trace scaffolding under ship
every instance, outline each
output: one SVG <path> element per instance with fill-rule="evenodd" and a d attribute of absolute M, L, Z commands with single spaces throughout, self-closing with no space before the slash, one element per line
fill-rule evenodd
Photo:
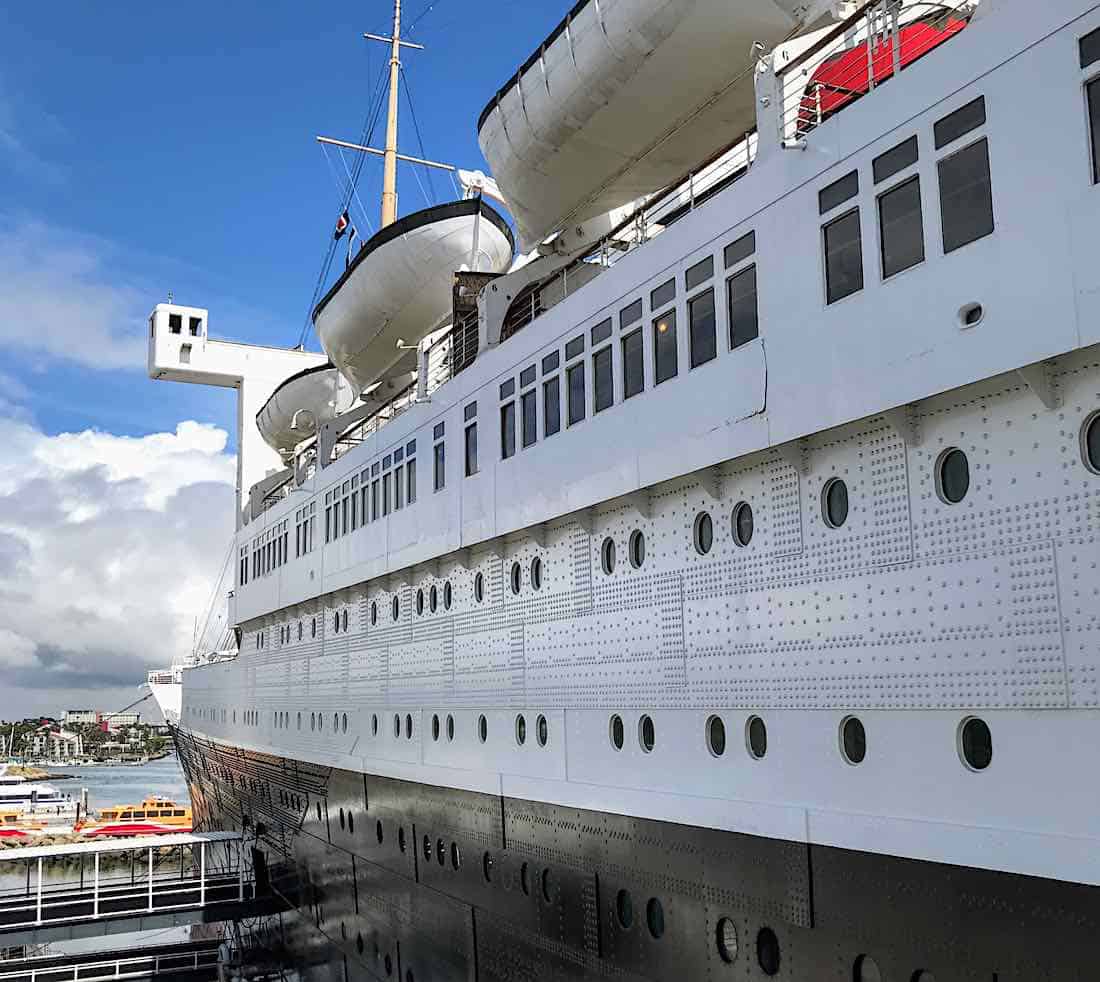
<path fill-rule="evenodd" d="M 197 827 L 245 829 L 259 865 L 289 857 L 301 874 L 295 910 L 259 930 L 288 972 L 307 979 L 496 980 L 542 979 L 1061 980 L 1094 978 L 1100 910 L 1100 792 L 1090 776 L 1100 745 L 1100 292 L 1100 5 L 1086 1 L 580 0 L 483 110 L 477 129 L 493 178 L 462 172 L 463 198 L 399 218 L 396 195 L 398 153 L 396 93 L 403 40 L 396 4 L 385 150 L 331 141 L 384 159 L 383 220 L 313 312 L 323 354 L 210 341 L 205 309 L 159 303 L 151 317 L 150 376 L 236 388 L 240 414 L 238 528 L 231 548 L 230 645 L 156 678 L 190 787 Z"/>

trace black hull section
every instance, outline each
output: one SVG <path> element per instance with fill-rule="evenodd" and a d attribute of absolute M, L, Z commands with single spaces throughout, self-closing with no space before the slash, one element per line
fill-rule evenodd
<path fill-rule="evenodd" d="M 1037 982 L 1041 980 L 1094 980 L 1100 976 L 1100 888 L 741 835 L 440 788 L 326 768 L 208 742 L 180 730 L 175 736 L 192 794 L 197 828 L 246 829 L 272 865 L 288 859 L 299 869 L 300 906 L 266 925 L 267 941 L 279 961 L 313 980 L 397 979 L 401 982 L 564 982 L 611 977 L 626 980 L 864 980 L 868 982 Z"/>

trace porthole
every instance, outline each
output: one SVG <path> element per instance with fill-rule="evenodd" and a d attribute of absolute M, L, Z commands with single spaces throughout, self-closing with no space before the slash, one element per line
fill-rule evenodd
<path fill-rule="evenodd" d="M 341 807 L 339 810 L 338 819 L 341 830 L 345 830 L 345 816 L 344 809 Z"/>
<path fill-rule="evenodd" d="M 452 605 L 452 587 L 450 581 L 446 581 L 443 590 L 443 604 L 445 610 L 449 610 Z"/>
<path fill-rule="evenodd" d="M 377 602 L 373 600 L 370 607 L 370 622 L 372 626 L 377 624 L 378 613 Z"/>
<path fill-rule="evenodd" d="M 624 724 L 621 716 L 616 714 L 611 717 L 609 727 L 609 735 L 612 745 L 616 751 L 622 751 L 624 744 Z"/>
<path fill-rule="evenodd" d="M 339 733 L 339 714 L 334 713 L 333 724 L 333 729 L 334 733 Z"/>
<path fill-rule="evenodd" d="M 750 756 L 757 760 L 763 759 L 767 751 L 767 726 L 761 717 L 754 715 L 749 718 L 746 724 L 746 745 Z"/>
<path fill-rule="evenodd" d="M 448 742 L 453 742 L 455 734 L 455 721 L 453 715 L 448 714 L 446 721 L 446 730 Z"/>
<path fill-rule="evenodd" d="M 1093 474 L 1100 474 L 1100 412 L 1095 412 L 1086 420 L 1081 432 L 1081 451 L 1084 464 Z"/>
<path fill-rule="evenodd" d="M 311 731 L 316 731 L 316 714 L 311 712 L 310 717 Z"/>
<path fill-rule="evenodd" d="M 549 868 L 542 870 L 541 879 L 541 890 L 543 898 L 546 903 L 552 903 L 552 893 L 551 876 Z"/>
<path fill-rule="evenodd" d="M 522 573 L 520 565 L 517 561 L 512 564 L 510 579 L 511 590 L 514 595 L 519 595 L 521 584 L 521 577 Z"/>
<path fill-rule="evenodd" d="M 424 592 L 422 588 L 417 590 L 416 599 L 416 612 L 419 617 L 424 614 Z"/>
<path fill-rule="evenodd" d="M 712 715 L 706 721 L 706 743 L 711 754 L 715 757 L 720 757 L 724 754 L 726 746 L 726 736 L 724 722 L 720 716 Z"/>
<path fill-rule="evenodd" d="M 317 630 L 317 620 L 315 616 L 311 620 L 311 638 L 315 638 Z"/>
<path fill-rule="evenodd" d="M 474 583 L 475 602 L 480 603 L 484 601 L 484 575 L 479 571 L 475 576 Z"/>
<path fill-rule="evenodd" d="M 297 714 L 297 729 L 301 731 L 302 725 L 302 714 L 300 710 Z M 234 711 L 234 723 L 236 720 L 236 715 Z"/>
<path fill-rule="evenodd" d="M 695 548 L 698 554 L 705 555 L 710 552 L 713 544 L 713 522 L 708 512 L 700 512 L 695 519 L 693 529 L 693 535 Z"/>
<path fill-rule="evenodd" d="M 652 938 L 659 939 L 664 935 L 665 927 L 663 907 L 658 898 L 652 898 L 647 902 L 646 913 L 646 920 L 648 929 Z"/>
<path fill-rule="evenodd" d="M 633 921 L 633 908 L 631 894 L 626 889 L 620 889 L 616 896 L 616 917 L 620 927 L 624 930 L 628 930 L 632 927 Z"/>
<path fill-rule="evenodd" d="M 882 982 L 882 976 L 877 964 L 870 955 L 863 954 L 856 958 L 853 967 L 853 976 L 854 982 Z"/>
<path fill-rule="evenodd" d="M 822 491 L 822 511 L 823 517 L 828 527 L 835 529 L 842 527 L 848 518 L 849 506 L 847 486 L 844 481 L 838 478 L 833 478 L 826 482 Z"/>
<path fill-rule="evenodd" d="M 427 834 L 423 836 L 422 845 L 423 853 L 425 861 L 430 863 L 432 859 L 432 846 L 430 838 Z"/>
<path fill-rule="evenodd" d="M 398 831 L 398 843 L 400 852 L 405 854 L 407 847 L 405 828 L 401 826 Z"/>
<path fill-rule="evenodd" d="M 941 500 L 948 504 L 958 504 L 965 498 L 970 486 L 970 476 L 968 460 L 964 452 L 956 448 L 952 448 L 943 452 L 937 460 L 935 471 L 936 490 Z"/>
<path fill-rule="evenodd" d="M 407 714 L 405 718 L 405 731 L 406 739 L 411 739 L 413 726 L 412 718 L 411 714 Z"/>
<path fill-rule="evenodd" d="M 527 862 L 522 862 L 519 875 L 521 888 L 524 895 L 529 895 L 530 890 L 529 875 L 529 866 Z"/>
<path fill-rule="evenodd" d="M 350 809 L 347 816 L 348 824 L 348 830 L 349 834 L 354 834 L 354 816 Z"/>
<path fill-rule="evenodd" d="M 436 845 L 436 855 L 438 863 L 441 867 L 446 865 L 446 849 L 445 844 L 442 838 L 438 838 Z"/>
<path fill-rule="evenodd" d="M 536 556 L 532 561 L 530 567 L 530 578 L 532 587 L 535 591 L 541 589 L 542 581 L 542 559 Z"/>
<path fill-rule="evenodd" d="M 433 741 L 438 741 L 440 734 L 440 720 L 438 714 L 433 714 L 432 718 L 431 727 Z"/>
<path fill-rule="evenodd" d="M 334 633 L 339 633 L 340 629 L 340 616 L 338 611 L 334 615 Z"/>
<path fill-rule="evenodd" d="M 347 730 L 348 722 L 346 713 L 343 713 L 341 721 L 341 729 L 342 733 L 346 734 Z"/>
<path fill-rule="evenodd" d="M 731 964 L 736 960 L 739 949 L 738 935 L 735 923 L 731 918 L 723 917 L 718 922 L 716 934 L 716 944 L 720 958 L 727 964 Z"/>
<path fill-rule="evenodd" d="M 536 727 L 536 735 L 539 746 L 544 747 L 548 744 L 548 722 L 546 717 L 540 714 L 537 718 Z"/>
<path fill-rule="evenodd" d="M 341 615 L 341 630 L 345 633 L 348 629 L 348 614 L 347 610 L 344 610 Z"/>
<path fill-rule="evenodd" d="M 483 856 L 483 875 L 486 882 L 490 883 L 492 880 L 493 858 L 489 852 L 485 852 Z"/>
<path fill-rule="evenodd" d="M 960 755 L 965 765 L 973 771 L 982 771 L 990 765 L 993 753 L 991 731 L 983 719 L 971 717 L 963 721 L 959 729 L 958 742 Z"/>
<path fill-rule="evenodd" d="M 853 716 L 849 716 L 842 721 L 840 729 L 840 739 L 842 755 L 848 763 L 855 765 L 861 763 L 866 757 L 866 733 L 861 720 Z"/>
<path fill-rule="evenodd" d="M 363 938 L 361 932 L 358 932 L 356 939 L 356 948 L 359 955 L 363 955 L 365 946 Z"/>
<path fill-rule="evenodd" d="M 298 639 L 300 642 L 303 638 L 303 625 L 300 620 L 298 623 Z"/>
<path fill-rule="evenodd" d="M 754 518 L 752 509 L 748 502 L 742 502 L 734 508 L 732 515 L 732 533 L 734 541 L 739 547 L 745 547 L 749 545 L 752 539 L 754 531 Z"/>
<path fill-rule="evenodd" d="M 655 743 L 655 727 L 652 718 L 648 715 L 643 715 L 639 722 L 639 742 L 644 753 L 650 753 L 654 749 Z"/>
<path fill-rule="evenodd" d="M 450 848 L 451 862 L 452 867 L 456 872 L 461 867 L 461 855 L 458 844 L 453 841 Z"/>
<path fill-rule="evenodd" d="M 479 740 L 483 745 L 487 740 L 487 717 L 483 714 L 479 716 L 478 723 L 478 732 Z"/>
<path fill-rule="evenodd" d="M 317 726 L 318 732 L 323 732 L 324 714 L 319 712 L 317 715 Z"/>
<path fill-rule="evenodd" d="M 432 613 L 437 612 L 438 604 L 438 592 L 437 587 L 433 584 L 430 589 L 429 594 L 429 608 Z"/>
<path fill-rule="evenodd" d="M 606 575 L 610 575 L 614 570 L 616 563 L 616 546 L 613 538 L 608 537 L 602 542 L 601 553 L 601 564 L 603 571 Z"/>
<path fill-rule="evenodd" d="M 393 720 L 394 738 L 400 738 L 401 734 L 401 722 L 399 714 L 395 714 Z"/>
<path fill-rule="evenodd" d="M 764 927 L 758 933 L 756 943 L 758 964 L 765 975 L 774 976 L 779 973 L 780 963 L 780 951 L 778 939 L 774 931 L 768 927 Z"/>
<path fill-rule="evenodd" d="M 638 569 L 644 564 L 646 552 L 646 545 L 644 533 L 640 530 L 634 530 L 631 535 L 628 544 L 629 559 L 633 568 Z"/>
<path fill-rule="evenodd" d="M 320 822 L 322 821 L 322 814 L 321 803 L 318 801 L 316 804 L 316 811 L 317 821 Z"/>
<path fill-rule="evenodd" d="M 524 745 L 526 737 L 526 721 L 523 714 L 517 714 L 515 722 L 515 735 L 517 744 L 521 746 Z"/>
<path fill-rule="evenodd" d="M 377 736 L 379 725 L 378 716 L 376 713 L 372 715 L 372 721 L 371 725 L 372 729 L 372 736 Z"/>
<path fill-rule="evenodd" d="M 400 606 L 398 597 L 394 596 L 392 599 L 391 606 L 392 619 L 396 622 L 399 618 Z"/>

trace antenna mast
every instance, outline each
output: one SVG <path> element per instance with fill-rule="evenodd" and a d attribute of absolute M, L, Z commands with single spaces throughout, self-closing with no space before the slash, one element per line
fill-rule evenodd
<path fill-rule="evenodd" d="M 385 146 L 381 222 L 383 228 L 395 223 L 397 215 L 396 169 L 397 165 L 398 94 L 400 59 L 401 0 L 395 0 L 390 67 L 390 76 L 386 142 Z"/>

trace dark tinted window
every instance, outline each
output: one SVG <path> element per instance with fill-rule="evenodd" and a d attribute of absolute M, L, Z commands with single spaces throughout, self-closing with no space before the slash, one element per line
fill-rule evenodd
<path fill-rule="evenodd" d="M 466 428 L 465 433 L 465 473 L 467 477 L 476 474 L 478 470 L 477 453 L 477 425 L 474 423 Z"/>
<path fill-rule="evenodd" d="M 841 733 L 844 756 L 851 764 L 859 764 L 866 758 L 866 736 L 865 729 L 861 721 L 855 717 L 849 717 L 844 721 Z"/>
<path fill-rule="evenodd" d="M 961 747 L 964 759 L 968 766 L 975 770 L 984 770 L 991 764 L 993 753 L 991 732 L 984 720 L 977 718 L 970 718 L 963 724 L 961 735 Z"/>
<path fill-rule="evenodd" d="M 515 379 L 509 379 L 500 385 L 500 398 L 502 399 L 510 397 L 515 393 Z"/>
<path fill-rule="evenodd" d="M 839 479 L 832 479 L 826 484 L 823 496 L 823 511 L 826 522 L 831 528 L 839 528 L 845 524 L 849 511 L 848 491 L 845 482 Z"/>
<path fill-rule="evenodd" d="M 746 259 L 755 253 L 755 231 L 750 231 L 724 248 L 724 264 L 727 269 Z"/>
<path fill-rule="evenodd" d="M 988 141 L 984 139 L 942 160 L 938 163 L 944 250 L 947 254 L 994 232 L 994 222 L 991 189 Z"/>
<path fill-rule="evenodd" d="M 639 299 L 625 308 L 620 312 L 620 328 L 623 328 L 641 319 L 642 315 L 642 301 Z"/>
<path fill-rule="evenodd" d="M 876 184 L 888 179 L 918 161 L 918 140 L 915 135 L 873 160 L 873 176 Z"/>
<path fill-rule="evenodd" d="M 703 260 L 690 267 L 685 274 L 685 287 L 689 292 L 713 276 L 714 268 L 713 257 L 708 256 Z"/>
<path fill-rule="evenodd" d="M 940 459 L 936 476 L 938 489 L 943 500 L 949 504 L 958 504 L 965 498 L 970 486 L 970 476 L 968 460 L 964 452 L 956 448 L 946 452 Z"/>
<path fill-rule="evenodd" d="M 593 354 L 594 412 L 598 412 L 613 406 L 613 375 L 612 350 L 609 346 Z"/>
<path fill-rule="evenodd" d="M 445 485 L 445 446 L 442 442 L 434 446 L 434 489 L 438 491 L 443 489 Z"/>
<path fill-rule="evenodd" d="M 568 425 L 574 425 L 585 418 L 585 387 L 584 362 L 567 369 L 567 389 Z"/>
<path fill-rule="evenodd" d="M 715 358 L 717 353 L 715 307 L 713 289 L 709 289 L 691 300 L 688 305 L 689 322 L 690 364 L 692 369 Z"/>
<path fill-rule="evenodd" d="M 853 171 L 819 191 L 819 210 L 822 215 L 856 196 L 859 190 L 859 182 L 858 171 Z"/>
<path fill-rule="evenodd" d="M 980 97 L 937 122 L 934 127 L 935 147 L 938 150 L 984 124 L 986 120 L 986 110 L 984 97 Z"/>
<path fill-rule="evenodd" d="M 919 177 L 913 177 L 879 197 L 880 240 L 883 276 L 887 278 L 924 261 L 925 255 Z"/>
<path fill-rule="evenodd" d="M 1082 37 L 1079 43 L 1080 59 L 1080 64 L 1081 68 L 1086 68 L 1100 60 L 1100 29 L 1097 29 Z"/>
<path fill-rule="evenodd" d="M 532 390 L 523 394 L 521 398 L 521 404 L 522 446 L 526 448 L 534 444 L 537 439 L 537 408 L 536 391 Z"/>
<path fill-rule="evenodd" d="M 678 364 L 675 310 L 669 310 L 665 315 L 655 320 L 653 324 L 654 346 L 654 385 L 677 376 Z"/>
<path fill-rule="evenodd" d="M 671 302 L 676 297 L 676 284 L 674 279 L 672 279 L 653 290 L 651 294 L 651 310 L 655 310 Z"/>
<path fill-rule="evenodd" d="M 502 459 L 507 459 L 514 455 L 516 447 L 515 420 L 515 402 L 510 402 L 501 407 L 501 453 Z"/>
<path fill-rule="evenodd" d="M 824 227 L 824 241 L 826 268 L 827 302 L 831 304 L 863 289 L 862 247 L 861 243 L 859 210 L 855 209 Z"/>
<path fill-rule="evenodd" d="M 440 422 L 434 426 L 433 433 L 433 438 L 437 440 L 443 437 L 445 430 L 445 422 Z"/>
<path fill-rule="evenodd" d="M 585 341 L 583 334 L 575 338 L 566 345 L 565 354 L 566 360 L 572 359 L 580 354 L 584 351 Z"/>
<path fill-rule="evenodd" d="M 520 376 L 520 387 L 526 387 L 531 385 L 534 383 L 536 376 L 535 366 L 533 365 L 523 371 Z"/>
<path fill-rule="evenodd" d="M 546 374 L 557 369 L 560 362 L 560 357 L 559 352 L 555 351 L 545 356 L 542 360 L 541 365 L 542 373 Z"/>
<path fill-rule="evenodd" d="M 759 332 L 758 323 L 757 284 L 755 263 L 729 279 L 727 285 L 730 343 L 731 349 L 736 348 L 756 338 Z"/>
<path fill-rule="evenodd" d="M 1100 183 L 1100 79 L 1089 84 L 1087 88 L 1087 95 L 1089 118 L 1093 179 L 1094 183 Z"/>
<path fill-rule="evenodd" d="M 591 333 L 592 344 L 595 345 L 605 340 L 610 337 L 612 329 L 612 320 L 609 318 L 592 328 Z"/>
<path fill-rule="evenodd" d="M 623 398 L 627 399 L 642 392 L 644 388 L 643 336 L 640 329 L 633 332 L 622 339 L 623 383 Z"/>
<path fill-rule="evenodd" d="M 560 431 L 560 377 L 555 377 L 544 383 L 543 388 L 544 436 L 550 436 Z"/>
<path fill-rule="evenodd" d="M 1088 423 L 1084 431 L 1082 445 L 1085 462 L 1092 472 L 1100 473 L 1100 415 L 1095 415 Z"/>
<path fill-rule="evenodd" d="M 468 422 L 477 415 L 477 404 L 476 401 L 467 405 L 464 410 L 464 421 Z M 395 453 L 395 460 L 402 460 L 403 450 L 400 450 Z"/>
<path fill-rule="evenodd" d="M 179 334 L 182 330 L 182 315 L 178 314 L 169 314 L 169 327 L 170 333 Z"/>

